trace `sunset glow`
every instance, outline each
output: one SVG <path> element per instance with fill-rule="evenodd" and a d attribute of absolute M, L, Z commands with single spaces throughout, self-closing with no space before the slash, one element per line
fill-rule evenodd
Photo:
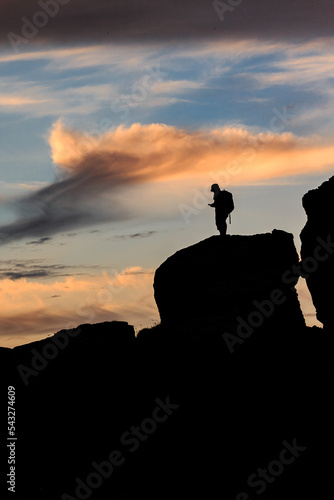
<path fill-rule="evenodd" d="M 22 16 L 31 20 L 39 4 L 17 0 L 0 6 L 0 69 L 0 116 L 1 138 L 0 229 L 1 257 L 0 261 L 1 345 L 9 347 L 46 336 L 68 326 L 117 319 L 130 322 L 137 330 L 159 321 L 152 288 L 154 271 L 164 259 L 183 247 L 216 234 L 212 211 L 207 207 L 211 200 L 210 186 L 214 181 L 233 191 L 236 207 L 228 232 L 234 234 L 254 234 L 280 229 L 293 233 L 298 252 L 300 248 L 299 234 L 307 218 L 301 205 L 302 195 L 331 176 L 334 169 L 334 95 L 332 81 L 334 74 L 333 35 L 326 16 L 303 3 L 303 23 L 296 3 L 282 2 L 280 10 L 267 8 L 265 17 L 257 1 L 247 14 L 244 2 L 220 19 L 211 2 L 181 2 L 172 8 L 143 5 L 140 24 L 134 29 L 136 17 L 129 1 L 114 11 L 112 6 L 96 9 L 94 24 L 84 22 L 92 16 L 87 3 L 69 2 L 29 39 L 20 40 L 9 33 L 23 35 Z M 299 295 L 308 325 L 317 324 L 314 309 L 303 279 L 299 281 Z M 75 31 L 71 19 L 78 20 Z"/>

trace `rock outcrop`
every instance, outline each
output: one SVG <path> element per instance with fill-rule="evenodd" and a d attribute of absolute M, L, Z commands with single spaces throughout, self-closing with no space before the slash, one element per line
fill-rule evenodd
<path fill-rule="evenodd" d="M 55 336 L 10 350 L 0 348 L 3 393 L 9 385 L 15 387 L 17 420 L 16 494 L 17 500 L 68 500 L 76 498 L 130 500 L 137 498 L 189 498 L 199 494 L 204 498 L 256 498 L 260 480 L 254 476 L 260 468 L 269 472 L 265 498 L 269 500 L 305 498 L 332 498 L 332 460 L 329 454 L 333 447 L 331 394 L 333 378 L 332 354 L 321 331 L 306 328 L 294 346 L 287 345 L 281 336 L 277 336 L 284 349 L 255 349 L 248 340 L 240 349 L 241 356 L 228 352 L 221 334 L 197 337 L 175 334 L 175 329 L 160 325 L 134 335 L 133 328 L 125 323 L 114 322 L 92 325 L 81 325 L 78 329 L 58 332 Z M 9 442 L 3 432 L 3 451 Z M 282 465 L 278 460 L 282 454 L 287 459 Z M 3 498 L 9 498 L 5 487 Z"/>
<path fill-rule="evenodd" d="M 214 236 L 178 252 L 165 261 L 156 271 L 154 289 L 162 323 L 135 336 L 134 328 L 125 322 L 108 322 L 60 331 L 52 337 L 12 349 L 0 349 L 0 377 L 5 395 L 8 387 L 15 387 L 17 421 L 16 500 L 66 500 L 81 498 L 93 500 L 147 498 L 225 498 L 249 500 L 265 493 L 265 499 L 333 498 L 333 407 L 330 396 L 333 389 L 332 337 L 319 328 L 306 328 L 295 289 L 300 265 L 291 234 L 275 230 L 271 233 L 248 236 Z M 310 219 L 302 232 L 304 267 L 311 264 L 305 260 L 315 252 L 318 235 L 325 240 L 331 229 L 330 218 L 318 231 L 319 195 L 309 194 L 303 200 Z M 319 291 L 325 275 L 319 266 L 311 283 L 320 318 L 330 325 L 329 305 Z M 332 261 L 328 258 L 322 263 L 330 274 Z M 3 432 L 3 450 L 11 442 Z M 324 203 L 329 209 L 329 198 L 321 193 Z M 323 248 L 318 255 L 325 256 Z"/>
<path fill-rule="evenodd" d="M 307 215 L 307 222 L 300 234 L 302 244 L 301 251 L 303 276 L 306 278 L 307 285 L 310 291 L 317 313 L 317 319 L 323 323 L 325 330 L 334 332 L 334 318 L 333 314 L 334 294 L 333 279 L 334 281 L 334 212 L 333 208 L 334 200 L 334 177 L 332 177 L 316 189 L 310 191 L 303 196 L 302 203 Z"/>
<path fill-rule="evenodd" d="M 197 324 L 204 321 L 206 326 L 213 323 L 233 332 L 242 327 L 247 330 L 246 324 L 253 328 L 266 327 L 299 329 L 306 326 L 294 286 L 299 278 L 289 272 L 299 259 L 293 241 L 293 236 L 283 231 L 275 230 L 271 233 L 248 236 L 230 235 L 224 237 L 214 236 L 177 252 L 166 260 L 156 271 L 154 282 L 155 299 L 158 307 L 162 323 L 168 325 L 187 323 Z"/>

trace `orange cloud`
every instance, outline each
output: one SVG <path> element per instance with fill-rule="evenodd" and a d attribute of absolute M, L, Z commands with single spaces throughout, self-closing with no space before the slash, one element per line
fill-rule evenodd
<path fill-rule="evenodd" d="M 5 107 L 9 107 L 16 106 L 14 107 L 29 105 L 43 103 L 47 102 L 46 98 L 45 100 L 27 98 L 11 95 L 4 95 L 0 94 L 0 106 Z"/>
<path fill-rule="evenodd" d="M 75 327 L 83 323 L 96 323 L 104 321 L 122 320 L 134 325 L 137 329 L 141 328 L 158 319 L 158 313 L 153 296 L 153 270 L 145 270 L 140 267 L 133 266 L 111 276 L 106 273 L 81 279 L 69 277 L 64 280 L 45 283 L 23 279 L 13 281 L 8 279 L 0 281 L 0 300 L 4 313 L 0 313 L 1 331 L 1 346 L 11 347 L 54 333 L 59 329 Z"/>
<path fill-rule="evenodd" d="M 51 148 L 53 161 L 67 171 L 73 173 L 90 170 L 92 177 L 97 170 L 105 172 L 104 182 L 108 182 L 108 178 L 113 182 L 137 184 L 150 181 L 179 180 L 195 177 L 207 177 L 209 172 L 219 172 L 229 167 L 233 174 L 231 182 L 237 184 L 256 182 L 283 177 L 300 175 L 329 170 L 333 163 L 334 145 L 323 143 L 318 137 L 300 138 L 289 132 L 268 132 L 256 133 L 240 127 L 225 127 L 218 129 L 191 131 L 161 124 L 142 125 L 137 123 L 128 128 L 121 126 L 97 137 L 67 128 L 58 120 L 52 128 L 49 141 Z M 273 118 L 272 127 L 284 129 L 284 123 L 278 118 Z"/>
<path fill-rule="evenodd" d="M 284 131 L 286 122 L 292 117 L 276 111 L 270 123 L 272 131 L 259 133 L 240 127 L 227 127 L 205 130 L 186 130 L 162 124 L 142 125 L 138 123 L 128 128 L 121 126 L 104 134 L 90 135 L 78 130 L 66 128 L 59 119 L 52 128 L 49 139 L 53 161 L 61 168 L 62 179 L 14 202 L 19 215 L 17 220 L 0 228 L 0 244 L 23 238 L 49 237 L 66 229 L 78 228 L 106 222 L 118 221 L 136 217 L 140 209 L 133 206 L 133 197 L 125 196 L 124 188 L 136 190 L 136 196 L 150 186 L 152 194 L 157 183 L 170 182 L 182 187 L 186 184 L 188 189 L 196 185 L 206 185 L 209 179 L 224 185 L 230 185 L 272 182 L 307 174 L 325 173 L 333 168 L 334 146 L 316 137 L 297 137 L 290 132 Z M 159 209 L 160 201 L 154 209 Z"/>

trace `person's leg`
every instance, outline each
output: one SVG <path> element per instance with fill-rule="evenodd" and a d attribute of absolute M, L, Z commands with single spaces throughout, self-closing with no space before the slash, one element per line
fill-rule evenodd
<path fill-rule="evenodd" d="M 226 221 L 228 216 L 229 215 L 224 212 L 220 211 L 216 209 L 215 218 L 217 228 L 220 233 L 221 236 L 225 236 L 227 232 L 227 223 Z"/>
<path fill-rule="evenodd" d="M 222 213 L 218 210 L 216 208 L 215 218 L 216 226 L 221 236 L 223 234 L 225 229 L 224 228 L 224 218 L 222 217 Z"/>
<path fill-rule="evenodd" d="M 226 221 L 222 221 L 220 224 L 220 226 L 218 228 L 219 231 L 221 236 L 226 236 L 227 230 L 227 225 Z"/>
<path fill-rule="evenodd" d="M 219 230 L 221 236 L 226 236 L 227 230 L 227 222 L 228 214 L 227 214 L 223 212 L 219 213 L 216 221 L 218 230 Z"/>

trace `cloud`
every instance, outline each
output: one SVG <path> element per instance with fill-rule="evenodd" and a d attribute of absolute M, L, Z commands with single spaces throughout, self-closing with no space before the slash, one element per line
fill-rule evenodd
<path fill-rule="evenodd" d="M 264 72 L 260 73 L 249 74 L 247 75 L 255 78 L 259 89 L 261 89 L 275 85 L 294 85 L 310 87 L 310 84 L 315 84 L 319 89 L 319 82 L 325 82 L 332 78 L 334 66 L 334 58 L 330 51 L 329 46 L 325 47 L 318 47 L 316 44 L 317 53 L 310 54 L 313 48 L 308 44 L 309 55 L 303 51 L 298 54 L 293 50 L 284 54 L 282 60 L 275 62 L 266 67 Z"/>
<path fill-rule="evenodd" d="M 34 106 L 34 105 L 47 102 L 47 100 L 45 100 L 31 99 L 18 96 L 0 94 L 0 107 L 10 107 L 8 108 L 16 107 L 20 107 L 28 105 Z"/>
<path fill-rule="evenodd" d="M 8 279 L 13 280 L 28 279 L 47 278 L 57 276 L 68 276 L 68 273 L 64 273 L 65 269 L 68 269 L 68 266 L 58 265 L 57 264 L 49 265 L 43 264 L 43 260 L 39 259 L 28 259 L 23 261 L 16 259 L 11 260 L 0 260 L 0 280 Z"/>
<path fill-rule="evenodd" d="M 161 124 L 142 125 L 137 123 L 127 128 L 122 126 L 95 137 L 77 130 L 66 128 L 62 121 L 57 121 L 52 128 L 49 139 L 53 161 L 60 169 L 61 179 L 48 186 L 11 202 L 18 215 L 16 221 L 0 227 L 1 242 L 5 243 L 21 238 L 46 238 L 65 230 L 90 226 L 100 223 L 118 221 L 137 217 L 141 209 L 126 193 L 125 188 L 139 188 L 150 183 L 158 188 L 159 183 L 167 181 L 187 182 L 192 183 L 195 179 L 207 184 L 209 178 L 223 176 L 225 182 L 227 171 L 229 184 L 253 183 L 293 176 L 330 171 L 333 165 L 334 145 L 322 142 L 318 137 L 300 138 L 288 132 L 254 132 L 241 127 L 227 127 L 204 130 L 187 130 Z M 295 118 L 291 111 L 276 112 L 271 123 L 273 129 L 285 130 L 289 119 Z"/>
<path fill-rule="evenodd" d="M 7 69 L 6 61 L 22 63 L 9 65 L 14 74 L 0 80 L 0 105 L 6 113 L 21 114 L 31 117 L 56 116 L 70 117 L 84 127 L 83 121 L 85 116 L 90 120 L 98 112 L 104 114 L 104 122 L 112 125 L 149 119 L 150 113 L 156 113 L 161 119 L 166 107 L 181 104 L 183 111 L 172 116 L 179 121 L 190 115 L 196 117 L 199 112 L 201 119 L 219 122 L 222 103 L 229 94 L 226 112 L 234 101 L 234 116 L 238 113 L 241 121 L 249 120 L 246 107 L 237 104 L 243 101 L 256 103 L 267 101 L 269 92 L 272 100 L 288 103 L 301 101 L 317 108 L 322 104 L 328 109 L 324 101 L 329 99 L 334 63 L 332 52 L 334 37 L 311 40 L 299 45 L 288 40 L 263 42 L 255 39 L 238 39 L 196 40 L 190 44 L 139 43 L 134 47 L 124 43 L 114 46 L 102 45 L 38 51 L 30 49 L 29 53 L 9 55 L 0 53 L 0 65 Z M 29 67 L 23 82 L 21 72 L 15 73 L 22 64 Z M 100 127 L 96 123 L 90 129 Z M 328 117 L 333 113 L 330 106 Z"/>
<path fill-rule="evenodd" d="M 26 114 L 33 117 L 68 115 L 88 115 L 95 112 L 108 103 L 118 95 L 115 87 L 110 84 L 95 84 L 89 85 L 80 81 L 75 78 L 71 79 L 72 87 L 69 87 L 69 81 L 65 78 L 62 80 L 57 79 L 52 86 L 49 81 L 43 85 L 40 81 L 30 79 L 24 82 L 21 75 L 18 77 L 11 77 L 3 78 L 0 82 L 0 109 L 7 113 L 18 114 Z M 65 85 L 68 88 L 60 88 Z"/>
<path fill-rule="evenodd" d="M 27 259 L 23 260 L 17 259 L 11 259 L 7 260 L 0 260 L 0 280 L 8 279 L 13 280 L 45 278 L 48 279 L 58 277 L 63 277 L 84 275 L 88 276 L 88 274 L 101 268 L 97 265 L 92 266 L 78 265 L 49 264 L 43 259 Z M 49 238 L 41 238 L 41 240 L 49 240 Z M 44 244 L 38 242 L 35 244 Z"/>
<path fill-rule="evenodd" d="M 137 123 L 127 128 L 122 126 L 107 132 L 98 138 L 66 128 L 60 120 L 55 124 L 50 135 L 50 143 L 53 161 L 72 175 L 79 175 L 81 171 L 89 171 L 92 176 L 103 174 L 104 187 L 109 183 L 111 188 L 116 178 L 119 185 L 138 185 L 149 182 L 159 182 L 165 180 L 180 180 L 206 176 L 213 171 L 219 172 L 231 162 L 238 162 L 239 166 L 238 172 L 233 175 L 233 183 L 257 182 L 268 179 L 312 173 L 315 169 L 324 171 L 331 168 L 334 148 L 315 137 L 303 138 L 284 131 L 288 126 L 288 122 L 300 117 L 301 112 L 287 109 L 280 111 L 276 109 L 271 121 L 271 130 L 278 129 L 282 132 L 255 132 L 240 126 L 198 130 L 188 130 L 162 124 L 141 125 Z"/>
<path fill-rule="evenodd" d="M 117 235 L 112 237 L 112 240 L 122 240 L 131 239 L 146 238 L 151 236 L 158 233 L 156 232 L 158 231 L 145 231 L 147 232 L 133 233 L 135 234 L 125 235 Z"/>
<path fill-rule="evenodd" d="M 53 14 L 43 14 L 38 17 L 37 12 L 43 12 L 43 0 L 27 2 L 23 0 L 13 0 L 0 4 L 0 31 L 2 43 L 10 47 L 10 41 L 7 37 L 10 32 L 20 36 L 28 34 L 28 38 L 18 46 L 23 50 L 28 43 L 75 43 L 84 41 L 97 42 L 165 40 L 192 40 L 198 38 L 246 37 L 307 39 L 313 36 L 331 35 L 334 6 L 331 0 L 320 0 L 313 2 L 282 0 L 267 0 L 263 3 L 256 0 L 241 0 L 230 7 L 228 2 L 205 2 L 201 0 L 172 0 L 167 3 L 148 0 L 141 2 L 134 0 L 97 0 L 93 2 L 86 0 L 70 0 L 61 5 L 55 0 L 51 2 L 53 6 Z M 40 27 L 25 28 L 26 20 Z M 19 42 L 12 37 L 12 43 L 17 46 Z M 227 9 L 218 6 L 227 5 Z"/>
<path fill-rule="evenodd" d="M 127 321 L 139 328 L 141 324 L 146 327 L 153 320 L 158 320 L 158 312 L 154 302 L 153 293 L 153 270 L 133 266 L 127 268 L 120 272 L 106 273 L 85 277 L 67 277 L 63 279 L 45 283 L 38 280 L 29 281 L 24 278 L 16 280 L 4 279 L 0 280 L 0 299 L 2 306 L 0 317 L 1 328 L 0 335 L 2 345 L 11 346 L 18 345 L 30 340 L 36 340 L 39 334 L 44 336 L 65 328 L 75 327 L 83 323 L 96 323 L 106 321 L 120 320 Z"/>
<path fill-rule="evenodd" d="M 94 171 L 90 172 L 84 165 L 80 171 L 37 191 L 33 194 L 11 201 L 11 205 L 18 215 L 16 222 L 0 227 L 0 242 L 5 243 L 16 239 L 36 237 L 43 238 L 65 230 L 93 225 L 98 222 L 117 220 L 124 218 L 124 211 L 118 209 L 117 202 L 110 201 L 108 205 L 108 214 L 100 199 L 95 199 L 109 188 L 117 186 L 118 180 L 116 174 L 112 181 L 109 175 L 95 163 L 98 158 L 94 158 Z M 125 166 L 128 159 L 124 157 L 119 159 L 118 164 Z M 106 186 L 103 180 L 105 176 L 109 177 L 109 181 Z M 110 161 L 118 159 L 117 154 Z"/>
<path fill-rule="evenodd" d="M 33 181 L 29 183 L 25 183 L 15 182 L 10 183 L 2 181 L 0 181 L 0 193 L 4 195 L 2 199 L 8 199 L 8 193 L 10 197 L 14 196 L 23 195 L 28 192 L 37 191 L 48 184 L 45 182 Z"/>
<path fill-rule="evenodd" d="M 199 82 L 187 80 L 167 80 L 156 84 L 152 92 L 160 94 L 166 94 L 173 93 L 171 94 L 186 92 L 190 90 L 195 90 L 203 88 L 205 86 L 203 82 Z"/>
<path fill-rule="evenodd" d="M 28 245 L 41 245 L 52 240 L 52 238 L 48 237 L 43 237 L 38 240 L 32 241 L 25 243 Z"/>
<path fill-rule="evenodd" d="M 131 46 L 125 42 L 118 43 L 111 48 L 109 44 L 88 45 L 86 44 L 78 47 L 64 48 L 55 47 L 48 50 L 41 50 L 37 47 L 30 47 L 29 52 L 10 53 L 4 52 L 0 54 L 0 63 L 37 62 L 50 73 L 56 75 L 63 71 L 80 69 L 85 70 L 94 68 L 95 70 L 110 69 L 110 75 L 121 68 L 123 73 L 127 74 L 138 70 L 142 71 L 146 66 L 154 68 L 158 60 L 160 65 L 172 72 L 177 68 L 184 69 L 182 65 L 185 59 L 203 63 L 210 60 L 223 62 L 226 70 L 226 60 L 235 63 L 252 57 L 267 56 L 280 52 L 297 50 L 301 53 L 305 52 L 306 48 L 330 51 L 330 39 L 324 39 L 310 42 L 300 45 L 286 41 L 264 43 L 254 38 L 241 40 L 227 38 L 229 39 L 201 40 L 193 40 L 191 44 L 182 45 L 171 43 L 167 45 L 162 42 L 151 44 L 145 41 Z M 203 82 L 194 82 L 185 79 L 170 81 L 171 86 L 183 88 L 203 87 Z M 9 80 L 4 79 L 4 84 L 1 89 L 3 93 L 7 89 Z M 38 93 L 34 98 L 38 99 Z"/>

